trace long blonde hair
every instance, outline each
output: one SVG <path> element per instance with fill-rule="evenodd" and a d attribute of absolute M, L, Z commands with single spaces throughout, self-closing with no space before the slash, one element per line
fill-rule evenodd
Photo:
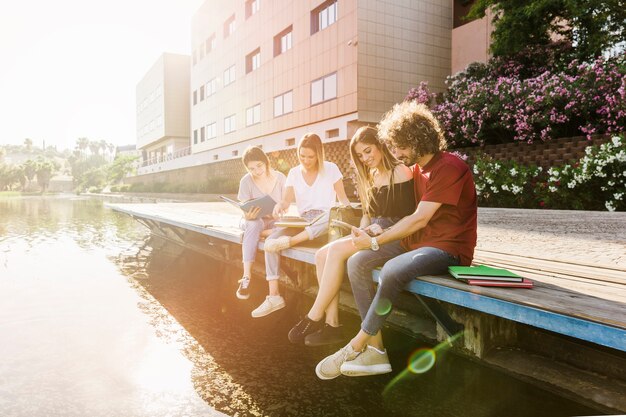
<path fill-rule="evenodd" d="M 300 149 L 303 148 L 311 149 L 316 155 L 317 159 L 317 163 L 318 175 L 323 175 L 324 169 L 324 163 L 325 159 L 324 148 L 321 139 L 317 134 L 313 133 L 308 133 L 303 136 L 298 145 L 297 150 L 297 156 L 299 160 L 300 154 Z"/>
<path fill-rule="evenodd" d="M 369 126 L 363 126 L 356 131 L 350 142 L 350 154 L 357 171 L 357 188 L 362 205 L 364 213 L 370 214 L 370 204 L 372 196 L 372 190 L 374 186 L 374 178 L 371 169 L 364 164 L 359 158 L 356 153 L 355 147 L 358 143 L 375 146 L 382 154 L 381 174 L 389 173 L 389 189 L 388 198 L 393 193 L 394 175 L 395 167 L 401 164 L 391 153 L 386 145 L 378 137 L 378 132 L 376 128 Z"/>

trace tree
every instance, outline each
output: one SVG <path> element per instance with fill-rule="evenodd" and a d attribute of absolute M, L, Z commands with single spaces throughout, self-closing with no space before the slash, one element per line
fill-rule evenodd
<path fill-rule="evenodd" d="M 554 35 L 562 37 L 573 45 L 576 57 L 585 61 L 591 60 L 618 44 L 626 41 L 626 0 L 532 0 L 528 1 L 510 0 L 477 0 L 467 17 L 472 18 L 483 18 L 488 9 L 492 8 L 494 29 L 492 36 L 491 50 L 494 56 L 505 56 L 518 53 L 528 46 L 550 44 L 554 39 Z"/>
<path fill-rule="evenodd" d="M 78 138 L 76 142 L 76 147 L 78 150 L 80 155 L 82 156 L 84 152 L 87 148 L 89 146 L 89 142 L 88 138 L 82 137 L 80 138 Z"/>
<path fill-rule="evenodd" d="M 107 177 L 108 181 L 112 184 L 116 184 L 121 182 L 126 175 L 134 171 L 135 167 L 135 162 L 138 157 L 129 155 L 121 155 L 112 162 L 107 168 Z"/>
<path fill-rule="evenodd" d="M 32 151 L 33 141 L 31 140 L 33 139 L 28 138 L 24 139 L 24 145 L 26 149 L 26 152 L 29 153 Z"/>
<path fill-rule="evenodd" d="M 56 171 L 57 167 L 55 163 L 51 160 L 39 159 L 37 162 L 37 169 L 36 171 L 37 181 L 41 188 L 41 193 L 43 193 L 47 190 L 52 174 Z"/>
<path fill-rule="evenodd" d="M 88 144 L 88 146 L 92 155 L 99 155 L 100 149 L 100 143 L 96 141 L 90 141 Z"/>
<path fill-rule="evenodd" d="M 24 173 L 25 178 L 28 180 L 28 185 L 30 185 L 36 174 L 37 170 L 37 162 L 34 161 L 29 159 L 21 165 Z"/>

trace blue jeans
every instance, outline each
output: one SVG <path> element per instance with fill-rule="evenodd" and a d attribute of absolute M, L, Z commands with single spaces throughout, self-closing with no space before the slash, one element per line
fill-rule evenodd
<path fill-rule="evenodd" d="M 442 274 L 446 273 L 448 266 L 458 265 L 460 259 L 440 249 L 432 247 L 424 247 L 407 252 L 401 245 L 399 240 L 381 246 L 378 251 L 362 250 L 351 256 L 347 263 L 347 270 L 355 300 L 362 320 L 361 329 L 369 335 L 375 335 L 382 327 L 386 319 L 391 312 L 398 296 L 410 281 L 420 276 Z M 376 290 L 372 279 L 372 271 L 382 265 L 379 284 Z"/>

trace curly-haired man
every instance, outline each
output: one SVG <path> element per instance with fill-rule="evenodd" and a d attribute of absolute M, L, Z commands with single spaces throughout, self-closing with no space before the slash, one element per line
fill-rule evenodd
<path fill-rule="evenodd" d="M 373 237 L 353 227 L 352 236 L 354 245 L 361 250 L 349 258 L 347 269 L 356 303 L 362 319 L 361 330 L 344 348 L 322 360 L 316 367 L 316 373 L 320 379 L 331 379 L 340 375 L 355 376 L 374 375 L 392 371 L 382 339 L 381 329 L 399 294 L 410 281 L 420 276 L 446 273 L 449 265 L 470 265 L 477 239 L 477 198 L 471 171 L 465 163 L 453 154 L 445 152 L 446 142 L 437 121 L 426 106 L 412 102 L 404 102 L 395 105 L 383 118 L 378 126 L 380 138 L 386 141 L 396 157 L 408 166 L 414 165 L 414 184 L 417 209 L 414 213 L 402 219 L 378 236 Z M 376 290 L 372 284 L 372 271 L 381 265 L 380 282 Z"/>

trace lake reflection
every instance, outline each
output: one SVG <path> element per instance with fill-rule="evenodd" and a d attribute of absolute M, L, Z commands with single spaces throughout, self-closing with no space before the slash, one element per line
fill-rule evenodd
<path fill-rule="evenodd" d="M 310 299 L 287 293 L 288 307 L 263 319 L 251 319 L 249 313 L 262 299 L 267 285 L 255 276 L 252 299 L 240 302 L 234 295 L 240 271 L 157 238 L 150 238 L 145 228 L 127 216 L 111 212 L 98 201 L 66 197 L 0 199 L 0 409 L 3 416 L 207 416 L 218 415 L 391 416 L 557 416 L 599 414 L 591 410 L 451 354 L 438 354 L 435 366 L 427 373 L 410 376 L 388 387 L 389 382 L 405 367 L 410 353 L 425 346 L 418 341 L 387 331 L 394 374 L 371 378 L 341 378 L 320 382 L 313 371 L 315 364 L 337 347 L 316 349 L 290 345 L 285 334 L 310 303 Z M 356 318 L 346 315 L 341 316 L 350 334 L 358 326 Z"/>

